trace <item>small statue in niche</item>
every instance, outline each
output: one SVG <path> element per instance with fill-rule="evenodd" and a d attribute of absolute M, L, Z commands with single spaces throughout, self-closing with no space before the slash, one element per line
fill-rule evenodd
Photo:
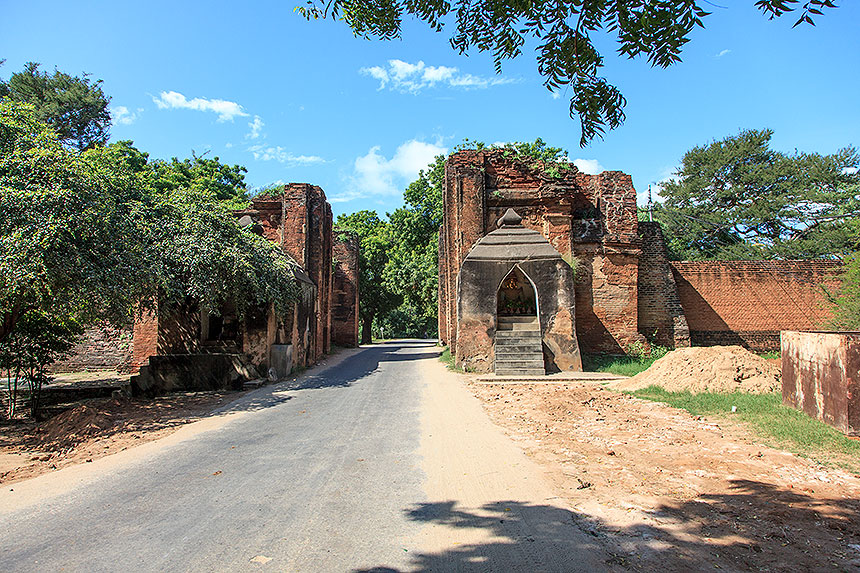
<path fill-rule="evenodd" d="M 511 274 L 504 282 L 500 290 L 498 308 L 498 313 L 506 315 L 514 315 L 523 314 L 528 311 L 528 305 L 525 298 L 523 288 L 515 274 Z"/>

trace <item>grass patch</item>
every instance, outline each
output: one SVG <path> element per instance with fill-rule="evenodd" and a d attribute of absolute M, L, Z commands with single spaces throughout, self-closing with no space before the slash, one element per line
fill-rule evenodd
<path fill-rule="evenodd" d="M 629 376 L 633 376 L 649 368 L 657 358 L 641 358 L 630 356 L 596 355 L 583 355 L 583 368 L 585 371 L 610 373 L 618 375 Z"/>
<path fill-rule="evenodd" d="M 672 406 L 686 410 L 694 415 L 718 416 L 741 421 L 765 439 L 767 443 L 822 462 L 831 463 L 860 474 L 860 440 L 849 439 L 837 430 L 799 411 L 781 404 L 781 394 L 714 393 L 669 392 L 655 385 L 629 393 L 639 398 L 667 403 Z M 736 407 L 736 412 L 732 413 L 732 406 Z M 831 459 L 835 453 L 837 459 Z"/>
<path fill-rule="evenodd" d="M 781 352 L 779 351 L 769 351 L 767 352 L 759 353 L 759 355 L 763 358 L 768 360 L 777 359 L 781 358 Z"/>
<path fill-rule="evenodd" d="M 449 347 L 445 346 L 439 358 L 441 362 L 442 362 L 446 365 L 448 369 L 457 372 L 463 372 L 462 369 L 457 367 L 455 363 L 455 359 L 451 353 Z"/>

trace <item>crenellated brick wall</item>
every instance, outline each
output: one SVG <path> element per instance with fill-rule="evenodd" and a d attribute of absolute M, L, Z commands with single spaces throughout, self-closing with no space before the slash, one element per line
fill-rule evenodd
<path fill-rule="evenodd" d="M 821 328 L 832 315 L 826 293 L 836 294 L 840 289 L 839 275 L 841 265 L 838 261 L 822 260 L 800 260 L 796 261 L 728 261 L 670 262 L 693 345 L 739 344 L 757 351 L 778 350 L 780 330 L 812 330 Z"/>

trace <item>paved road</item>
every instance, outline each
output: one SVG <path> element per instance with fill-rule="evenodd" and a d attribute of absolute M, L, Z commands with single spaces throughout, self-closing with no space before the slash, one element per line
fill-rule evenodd
<path fill-rule="evenodd" d="M 451 395 L 463 402 L 460 385 L 428 399 L 429 377 L 448 376 L 435 359 L 439 351 L 426 342 L 407 341 L 351 351 L 336 364 L 316 368 L 296 382 L 262 388 L 230 406 L 226 415 L 208 422 L 209 427 L 183 439 L 158 441 L 78 468 L 77 473 L 60 471 L 0 491 L 0 571 L 384 571 L 438 569 L 519 570 L 587 570 L 589 561 L 570 552 L 583 548 L 603 563 L 600 553 L 571 523 L 564 510 L 502 495 L 516 492 L 506 484 L 469 482 L 468 472 L 455 464 L 479 463 L 481 471 L 494 461 L 479 461 L 482 449 L 450 455 L 459 440 L 444 432 L 468 433 L 449 424 L 442 414 Z M 480 416 L 480 407 L 468 402 L 460 418 Z M 458 491 L 474 502 L 472 510 L 457 504 Z M 425 410 L 435 400 L 435 418 Z M 514 447 L 499 436 L 500 448 Z M 517 452 L 492 455 L 517 457 Z"/>

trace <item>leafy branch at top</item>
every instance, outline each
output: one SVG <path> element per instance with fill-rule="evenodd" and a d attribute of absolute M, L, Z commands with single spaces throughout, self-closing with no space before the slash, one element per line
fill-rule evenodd
<path fill-rule="evenodd" d="M 626 100 L 618 89 L 601 76 L 604 59 L 593 42 L 593 37 L 601 32 L 614 36 L 619 54 L 628 58 L 644 56 L 652 66 L 665 68 L 681 60 L 682 49 L 696 27 L 704 28 L 703 19 L 709 15 L 696 0 L 461 0 L 454 3 L 443 0 L 308 0 L 295 10 L 309 20 L 332 18 L 343 20 L 358 37 L 388 40 L 401 37 L 403 15 L 411 15 L 426 22 L 436 32 L 443 30 L 445 17 L 453 15 L 456 20 L 456 30 L 449 40 L 452 48 L 464 55 L 474 48 L 481 52 L 492 52 L 496 73 L 501 72 L 503 62 L 520 56 L 527 39 L 537 40 L 538 69 L 548 90 L 555 92 L 566 87 L 572 88 L 569 111 L 571 118 L 579 118 L 581 125 L 580 145 L 584 147 L 596 137 L 602 138 L 607 130 L 619 127 L 624 121 Z M 757 0 L 756 7 L 772 19 L 797 9 L 798 0 Z M 804 23 L 813 24 L 813 16 L 822 15 L 822 9 L 836 7 L 831 0 L 808 0 L 802 7 L 801 15 L 794 26 Z"/>

